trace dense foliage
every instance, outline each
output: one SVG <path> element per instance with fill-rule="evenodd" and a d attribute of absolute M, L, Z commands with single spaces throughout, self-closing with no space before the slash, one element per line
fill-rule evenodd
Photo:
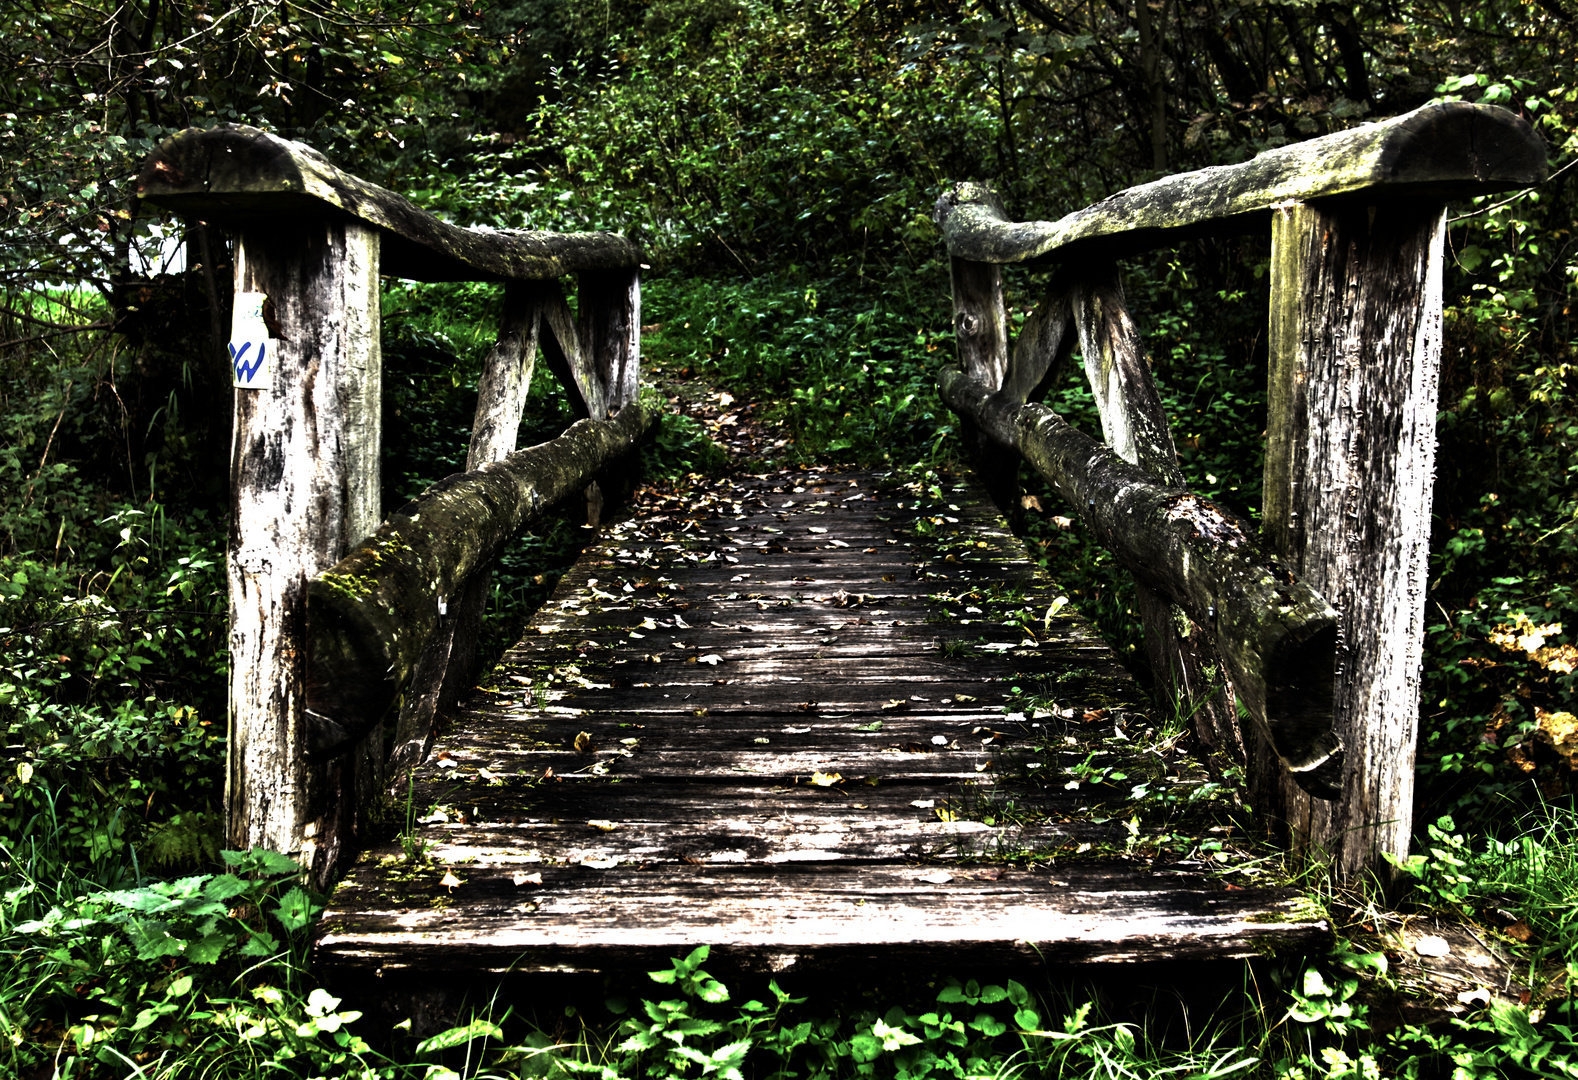
<path fill-rule="evenodd" d="M 1495 0 L 1483 4 L 1189 0 L 1060 6 L 1041 0 L 607 0 L 515 0 L 494 4 L 165 0 L 14 0 L 0 19 L 0 323 L 0 716 L 8 727 L 0 787 L 5 949 L 23 959 L 0 989 L 5 1070 L 21 1075 L 158 1075 L 351 1074 L 357 1068 L 465 1068 L 467 1048 L 500 1030 L 493 1022 L 373 1050 L 347 1033 L 355 1012 L 305 983 L 291 940 L 310 916 L 265 854 L 219 854 L 226 654 L 223 552 L 228 421 L 228 244 L 219 231 L 144 214 L 129 183 L 156 140 L 181 126 L 244 121 L 299 139 L 465 225 L 627 231 L 650 253 L 643 314 L 648 365 L 758 402 L 787 432 L 783 455 L 905 466 L 946 462 L 961 450 L 932 374 L 951 355 L 946 264 L 928 214 L 949 182 L 992 177 L 1018 217 L 1054 217 L 1159 174 L 1243 160 L 1262 150 L 1447 97 L 1501 104 L 1526 116 L 1547 141 L 1555 175 L 1538 189 L 1453 210 L 1420 762 L 1419 900 L 1460 916 L 1513 907 L 1538 933 L 1533 963 L 1574 964 L 1570 805 L 1578 747 L 1578 357 L 1574 357 L 1578 126 L 1578 13 L 1569 0 Z M 1303 1048 L 1242 1033 L 1191 1058 L 1145 1057 L 1127 1016 L 1103 1025 L 1069 1005 L 1033 1004 L 1046 1041 L 1021 1046 L 1007 995 L 979 1014 L 952 999 L 871 1002 L 858 1025 L 828 1027 L 808 1050 L 831 1074 L 918 1075 L 923 1056 L 1034 1072 L 1059 1054 L 1069 1070 L 1233 1071 L 1247 1052 L 1290 1075 L 1437 1075 L 1455 1068 L 1551 1075 L 1567 1017 L 1535 1029 L 1522 1013 L 1489 1012 L 1449 1030 L 1401 1029 L 1364 1064 L 1349 998 L 1375 967 L 1337 961 L 1286 980 Z M 1126 287 L 1153 354 L 1191 484 L 1255 513 L 1263 449 L 1265 242 L 1197 241 L 1126 265 Z M 386 506 L 453 470 L 463 456 L 478 361 L 490 342 L 496 298 L 485 288 L 389 286 L 386 293 Z M 738 1065 L 740 1039 L 786 1048 L 810 1010 L 710 1013 L 686 995 L 645 1003 L 619 1036 L 514 1031 L 502 1068 L 529 1075 L 554 1040 L 609 1071 L 661 1073 L 662 1025 L 706 1024 L 714 1072 Z M 1035 545 L 1110 637 L 1133 651 L 1128 586 L 1049 497 Z M 575 539 L 558 529 L 507 555 L 494 600 L 504 628 L 537 603 Z M 720 464 L 698 425 L 677 423 L 652 452 L 653 465 L 678 476 Z M 539 375 L 523 440 L 549 435 L 568 419 L 550 381 Z M 188 269 L 161 274 L 159 229 L 184 238 Z M 1089 396 L 1074 382 L 1056 391 L 1059 409 L 1090 424 Z M 1011 276 L 1014 318 L 1023 319 L 1043 283 Z"/>

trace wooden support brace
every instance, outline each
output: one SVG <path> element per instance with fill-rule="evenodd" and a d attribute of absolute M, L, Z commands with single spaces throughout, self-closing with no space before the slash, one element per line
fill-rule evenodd
<path fill-rule="evenodd" d="M 227 843 L 237 849 L 260 846 L 295 855 L 315 870 L 335 860 L 346 817 L 354 814 L 354 762 L 311 769 L 307 760 L 306 580 L 337 561 L 378 523 L 380 435 L 379 232 L 353 220 L 304 218 L 241 233 L 234 261 L 238 316 L 231 343 L 239 372 L 264 349 L 264 367 L 248 370 L 251 385 L 235 390 L 231 522 L 228 566 L 230 597 L 230 720 L 226 786 Z M 261 321 L 243 322 L 246 312 L 258 312 L 261 295 Z"/>
<path fill-rule="evenodd" d="M 1287 819 L 1297 848 L 1332 856 L 1338 876 L 1351 880 L 1370 870 L 1384 871 L 1383 854 L 1407 855 L 1411 827 L 1441 341 L 1444 207 L 1435 202 L 1323 208 L 1301 203 L 1281 208 L 1274 214 L 1268 422 L 1264 525 L 1267 543 L 1341 611 L 1333 726 L 1346 748 L 1339 801 L 1315 802 L 1265 769 L 1253 770 L 1256 809 Z"/>
<path fill-rule="evenodd" d="M 388 768 L 390 794 L 400 795 L 406 773 L 429 754 L 438 718 L 456 703 L 476 662 L 477 649 L 491 576 L 491 566 L 475 571 L 447 607 L 416 666 L 402 701 Z M 468 472 L 508 456 L 514 450 L 535 363 L 544 296 L 542 285 L 512 280 L 506 284 L 498 341 L 484 362 L 479 384 L 477 409 L 466 464 Z"/>
<path fill-rule="evenodd" d="M 1082 355 L 1107 442 L 1122 459 L 1140 467 L 1166 487 L 1185 487 L 1169 422 L 1150 372 L 1150 361 L 1139 334 L 1127 311 L 1115 267 L 1107 266 L 1086 273 L 1070 291 L 1079 331 Z M 1242 764 L 1245 756 L 1231 680 L 1207 632 L 1175 604 L 1143 583 L 1138 584 L 1137 605 L 1143 627 L 1144 643 L 1161 707 L 1171 706 L 1186 716 L 1204 743 Z"/>

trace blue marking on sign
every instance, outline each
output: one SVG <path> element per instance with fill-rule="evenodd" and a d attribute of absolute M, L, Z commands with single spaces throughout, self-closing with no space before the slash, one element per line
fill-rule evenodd
<path fill-rule="evenodd" d="M 254 361 L 247 363 L 244 358 L 252 343 L 247 342 L 242 344 L 239 351 L 233 342 L 228 345 L 231 356 L 232 364 L 238 380 L 250 383 L 263 364 L 266 351 L 266 342 L 260 343 L 258 353 Z"/>

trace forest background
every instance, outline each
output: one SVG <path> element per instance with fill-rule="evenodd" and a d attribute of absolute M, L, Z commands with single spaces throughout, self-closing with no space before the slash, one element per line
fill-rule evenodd
<path fill-rule="evenodd" d="M 4 928 L 33 927 L 64 898 L 217 867 L 225 703 L 224 537 L 229 428 L 227 237 L 139 207 L 132 178 L 158 140 L 183 127 L 246 122 L 288 137 L 464 226 L 626 232 L 647 251 L 645 361 L 756 402 L 787 431 L 782 457 L 935 468 L 961 453 L 953 419 L 934 394 L 934 369 L 952 355 L 946 258 L 929 218 L 936 197 L 958 179 L 993 179 L 1014 218 L 1054 218 L 1157 175 L 1246 160 L 1260 151 L 1447 99 L 1494 103 L 1521 113 L 1547 141 L 1554 175 L 1538 189 L 1452 208 L 1419 771 L 1423 851 L 1468 853 L 1569 822 L 1578 744 L 1573 671 L 1578 657 L 1578 373 L 1571 343 L 1578 275 L 1572 161 L 1578 150 L 1578 5 L 1569 0 L 1409 3 L 751 0 L 453 3 L 11 0 L 0 22 L 0 636 L 0 713 L 7 726 L 0 823 L 9 862 Z M 1244 238 L 1196 241 L 1126 263 L 1125 280 L 1195 488 L 1255 515 L 1263 455 L 1268 243 Z M 497 300 L 487 288 L 385 283 L 386 508 L 454 470 L 464 455 L 479 361 L 493 337 Z M 132 1053 L 132 1021 L 105 1021 L 84 1037 L 81 999 L 142 977 L 85 976 L 40 945 L 16 984 L 53 986 L 0 1013 L 21 1046 Z M 1056 497 L 1041 492 L 1046 511 L 1027 539 L 1119 649 L 1135 657 L 1130 594 L 1105 554 L 1057 516 Z M 568 549 L 562 532 L 523 538 L 495 589 L 496 648 L 544 594 Z M 675 421 L 649 456 L 655 472 L 679 475 L 721 464 L 698 424 Z M 276 944 L 305 926 L 304 901 L 256 855 L 245 878 L 282 906 Z M 569 417 L 552 386 L 539 380 L 523 440 L 552 435 Z M 1038 293 L 1030 273 L 1008 275 L 1013 318 L 1022 320 Z M 1430 896 L 1473 907 L 1475 884 L 1436 876 Z M 1087 392 L 1069 384 L 1054 404 L 1094 430 Z M 192 1013 L 167 977 L 155 994 L 178 1020 Z M 185 242 L 179 270 L 161 265 L 161 233 Z M 1570 895 L 1546 916 L 1568 932 L 1577 921 Z M 173 1040 L 161 1013 L 134 1031 Z M 124 993 L 94 1016 L 145 1007 Z M 80 1006 L 51 1012 L 57 990 Z"/>

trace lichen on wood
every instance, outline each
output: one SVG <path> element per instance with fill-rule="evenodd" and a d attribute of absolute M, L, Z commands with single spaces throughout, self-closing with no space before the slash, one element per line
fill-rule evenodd
<path fill-rule="evenodd" d="M 607 232 L 557 233 L 535 231 L 467 229 L 445 222 L 396 193 L 344 172 L 311 147 L 242 125 L 222 125 L 212 128 L 183 130 L 166 139 L 144 164 L 136 189 L 141 199 L 187 217 L 233 226 L 290 217 L 350 217 L 376 227 L 382 234 L 382 273 L 422 281 L 458 281 L 556 278 L 570 272 L 631 269 L 641 264 L 641 252 L 627 238 Z"/>
<path fill-rule="evenodd" d="M 1458 102 L 1424 106 L 1402 116 L 1267 151 L 1247 162 L 1176 175 L 1125 190 L 1056 221 L 1012 222 L 991 188 L 979 183 L 962 183 L 938 200 L 935 216 L 952 256 L 988 263 L 1007 263 L 1048 258 L 1066 262 L 1099 253 L 1107 257 L 1167 246 L 1204 233 L 1266 230 L 1271 211 L 1288 202 L 1359 198 L 1370 202 L 1427 198 L 1435 203 L 1532 185 L 1545 177 L 1546 155 L 1542 141 L 1525 120 L 1499 107 Z"/>

